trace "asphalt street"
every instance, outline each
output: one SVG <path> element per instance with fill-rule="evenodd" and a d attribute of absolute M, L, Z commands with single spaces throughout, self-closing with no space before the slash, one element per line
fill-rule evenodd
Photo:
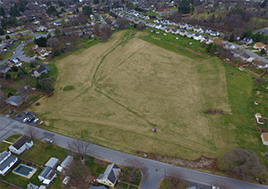
<path fill-rule="evenodd" d="M 110 149 L 96 145 L 90 144 L 89 150 L 87 152 L 88 155 L 108 161 L 123 165 L 127 165 L 125 161 L 129 159 L 134 159 L 138 160 L 144 164 L 146 168 L 146 172 L 142 173 L 145 174 L 147 173 L 148 177 L 143 180 L 141 184 L 141 189 L 157 189 L 160 182 L 165 176 L 165 174 L 169 169 L 174 171 L 178 170 L 184 174 L 186 180 L 190 182 L 199 184 L 205 186 L 204 188 L 209 188 L 210 184 L 213 180 L 224 180 L 232 184 L 235 189 L 267 189 L 267 186 L 261 185 L 239 180 L 225 177 L 202 172 L 185 168 L 179 167 L 149 159 L 139 157 Z M 0 116 L 0 142 L 9 136 L 17 133 L 26 134 L 28 128 L 32 129 L 33 127 L 16 121 L 12 119 Z M 43 140 L 46 138 L 52 139 L 54 144 L 60 146 L 64 148 L 68 148 L 68 143 L 73 141 L 75 139 L 44 130 L 39 128 L 35 128 L 37 132 L 36 136 L 39 140 Z"/>

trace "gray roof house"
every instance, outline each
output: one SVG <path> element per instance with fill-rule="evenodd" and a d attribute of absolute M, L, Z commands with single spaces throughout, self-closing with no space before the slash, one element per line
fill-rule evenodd
<path fill-rule="evenodd" d="M 30 182 L 29 184 L 28 182 L 27 189 L 38 189 L 39 187 Z"/>
<path fill-rule="evenodd" d="M 11 68 L 7 65 L 6 64 L 4 65 L 0 65 L 0 74 L 4 74 L 3 75 L 7 73 Z"/>
<path fill-rule="evenodd" d="M 47 71 L 45 67 L 41 66 L 39 68 L 35 69 L 32 70 L 30 74 L 32 74 L 30 75 L 34 77 L 38 77 L 43 73 L 47 73 Z"/>
<path fill-rule="evenodd" d="M 73 157 L 69 155 L 62 161 L 61 166 L 61 167 L 65 167 L 64 168 L 69 166 L 69 165 L 73 159 Z"/>
<path fill-rule="evenodd" d="M 60 161 L 56 158 L 55 157 L 51 157 L 49 161 L 45 164 L 45 167 L 42 172 L 38 175 L 38 179 L 44 183 L 42 184 L 49 185 L 51 183 L 56 176 L 56 174 L 54 170 L 56 168 Z"/>
<path fill-rule="evenodd" d="M 108 165 L 104 173 L 105 174 L 100 174 L 98 178 L 97 179 L 98 182 L 105 185 L 109 186 L 114 187 L 118 179 L 119 171 L 120 173 L 120 168 L 115 164 L 112 164 Z"/>
<path fill-rule="evenodd" d="M 33 141 L 25 135 L 22 136 L 18 139 L 10 146 L 9 145 L 9 150 L 14 153 L 19 155 L 25 151 L 26 150 L 30 148 L 34 145 Z"/>
<path fill-rule="evenodd" d="M 27 95 L 23 95 L 19 96 L 12 96 L 5 100 L 5 103 L 15 106 L 20 106 L 23 102 Z"/>
<path fill-rule="evenodd" d="M 10 153 L 12 152 L 10 152 L 5 151 L 0 154 L 0 175 L 5 175 L 8 171 L 8 170 L 12 168 L 12 167 L 18 160 L 19 159 L 15 156 Z"/>

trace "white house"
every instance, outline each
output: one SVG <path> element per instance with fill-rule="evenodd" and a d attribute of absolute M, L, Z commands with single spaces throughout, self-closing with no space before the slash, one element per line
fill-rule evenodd
<path fill-rule="evenodd" d="M 0 154 L 0 175 L 5 175 L 8 171 L 8 170 L 12 168 L 12 167 L 18 160 L 19 159 L 15 156 L 10 153 L 12 152 L 10 152 L 5 151 Z"/>
<path fill-rule="evenodd" d="M 10 146 L 9 145 L 9 150 L 14 153 L 19 155 L 23 153 L 26 150 L 30 148 L 34 145 L 33 141 L 25 135 L 22 136 L 18 139 Z"/>
<path fill-rule="evenodd" d="M 256 120 L 258 124 L 264 124 L 265 122 L 265 121 L 262 117 L 260 113 L 256 113 L 255 116 Z"/>
<path fill-rule="evenodd" d="M 98 178 L 97 177 L 97 182 L 98 182 L 105 185 L 109 186 L 114 187 L 118 179 L 119 171 L 120 173 L 120 168 L 115 164 L 111 164 L 109 165 L 108 165 L 104 173 L 105 174 L 100 174 Z"/>
<path fill-rule="evenodd" d="M 195 40 L 200 41 L 202 38 L 202 36 L 198 34 L 195 34 L 193 38 Z"/>
<path fill-rule="evenodd" d="M 200 27 L 197 26 L 193 28 L 193 31 L 197 33 L 199 33 L 203 31 L 204 30 Z"/>
<path fill-rule="evenodd" d="M 268 145 L 268 133 L 262 133 L 261 136 L 262 141 L 264 145 Z"/>

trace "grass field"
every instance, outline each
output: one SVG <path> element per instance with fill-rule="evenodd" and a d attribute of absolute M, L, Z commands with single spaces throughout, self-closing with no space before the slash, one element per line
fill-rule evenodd
<path fill-rule="evenodd" d="M 217 57 L 206 58 L 175 47 L 168 47 L 168 42 L 160 43 L 158 39 L 148 38 L 143 40 L 137 37 L 133 37 L 121 44 L 120 43 L 124 37 L 124 31 L 114 33 L 111 41 L 104 43 L 99 43 L 85 50 L 70 55 L 55 62 L 58 69 L 57 79 L 55 85 L 55 91 L 53 97 L 44 97 L 39 100 L 40 106 L 33 106 L 29 109 L 35 112 L 44 119 L 46 124 L 45 128 L 67 136 L 78 137 L 81 131 L 86 131 L 92 138 L 95 143 L 107 147 L 129 153 L 134 153 L 139 150 L 190 159 L 194 159 L 204 155 L 221 159 L 224 153 L 236 147 L 254 150 L 261 158 L 261 162 L 265 164 L 264 153 L 268 148 L 261 144 L 259 134 L 255 130 L 253 115 L 257 111 L 263 114 L 266 110 L 264 102 L 262 106 L 254 107 L 251 100 L 258 100 L 253 90 L 254 84 L 250 74 L 244 73 L 232 67 L 228 67 Z M 224 109 L 225 115 L 206 115 L 202 112 L 209 108 Z M 59 88 L 72 85 L 76 87 L 73 91 L 64 91 Z M 150 130 L 153 125 L 157 128 L 157 132 L 153 134 Z M 161 48 L 163 44 L 168 50 Z"/>

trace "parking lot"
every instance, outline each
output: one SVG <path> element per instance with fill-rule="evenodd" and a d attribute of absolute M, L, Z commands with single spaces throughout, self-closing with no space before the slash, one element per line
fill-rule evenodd
<path fill-rule="evenodd" d="M 37 117 L 37 116 L 34 112 L 22 111 L 15 115 L 13 119 L 20 122 L 25 123 L 27 123 L 35 126 L 39 120 Z"/>

